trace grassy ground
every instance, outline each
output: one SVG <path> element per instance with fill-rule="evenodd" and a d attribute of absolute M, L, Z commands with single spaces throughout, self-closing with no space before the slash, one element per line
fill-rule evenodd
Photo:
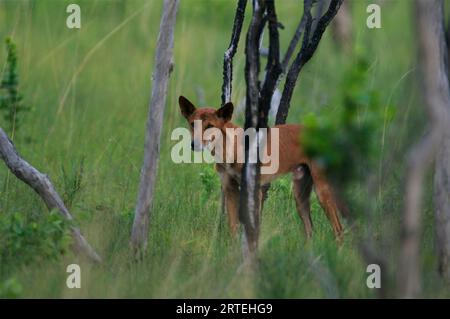
<path fill-rule="evenodd" d="M 263 215 L 259 272 L 253 284 L 239 270 L 241 259 L 239 244 L 229 238 L 225 229 L 220 227 L 219 182 L 211 167 L 205 164 L 174 164 L 170 159 L 170 133 L 174 128 L 185 125 L 175 102 L 180 93 L 198 102 L 201 90 L 208 105 L 219 106 L 223 53 L 229 41 L 234 5 L 227 1 L 181 1 L 175 37 L 175 68 L 170 81 L 158 178 L 147 258 L 138 264 L 132 262 L 128 243 L 143 151 L 143 140 L 151 82 L 150 77 L 161 9 L 160 1 L 78 1 L 82 11 L 82 29 L 73 31 L 65 27 L 66 5 L 74 1 L 0 1 L 0 40 L 11 35 L 18 47 L 21 89 L 32 111 L 24 115 L 22 125 L 13 135 L 17 148 L 28 161 L 49 175 L 65 198 L 87 238 L 105 259 L 101 266 L 93 266 L 68 253 L 56 260 L 38 259 L 26 263 L 1 260 L 0 281 L 13 280 L 18 287 L 15 297 L 253 297 L 295 298 L 300 297 L 374 297 L 377 293 L 366 286 L 366 263 L 361 256 L 357 237 L 349 231 L 342 247 L 336 247 L 330 227 L 317 201 L 313 199 L 314 240 L 305 246 L 301 222 L 296 213 L 288 178 L 277 182 L 272 190 Z M 357 185 L 353 194 L 360 202 L 369 201 L 374 203 L 371 240 L 389 260 L 386 277 L 391 287 L 395 281 L 395 262 L 399 215 L 402 208 L 403 152 L 409 141 L 422 134 L 420 106 L 415 79 L 417 72 L 414 62 L 414 28 L 409 0 L 387 1 L 382 12 L 382 30 L 368 30 L 365 25 L 367 1 L 355 1 L 353 6 L 356 46 L 365 52 L 371 64 L 371 85 L 380 91 L 383 105 L 393 104 L 398 107 L 396 119 L 390 125 L 380 124 L 383 128 L 379 138 L 383 159 L 374 170 L 381 178 L 375 192 L 366 195 Z M 303 114 L 320 111 L 337 94 L 343 71 L 352 64 L 354 58 L 339 51 L 327 33 L 314 59 L 304 69 L 295 92 L 288 122 L 301 122 Z M 17 213 L 27 216 L 47 214 L 44 205 L 34 193 L 2 167 L 0 171 L 0 213 L 6 216 Z M 431 209 L 427 209 L 424 222 L 423 259 L 424 290 L 426 296 L 450 296 L 437 277 L 433 245 Z M 297 1 L 278 1 L 279 18 L 285 26 L 281 44 L 285 48 L 302 11 Z M 235 60 L 233 101 L 238 102 L 245 95 L 243 45 L 242 41 Z M 66 288 L 66 265 L 79 262 L 82 270 L 82 289 Z M 80 190 L 72 189 L 77 176 L 82 176 Z M 0 51 L 1 64 L 7 58 L 3 47 Z M 18 253 L 34 253 L 25 247 Z"/>

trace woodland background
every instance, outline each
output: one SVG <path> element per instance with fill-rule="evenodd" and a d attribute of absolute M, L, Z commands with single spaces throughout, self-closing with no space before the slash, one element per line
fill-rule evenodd
<path fill-rule="evenodd" d="M 346 95 L 370 98 L 369 118 L 360 116 L 371 123 L 367 179 L 377 181 L 368 187 L 366 181 L 356 180 L 349 188 L 356 215 L 365 235 L 357 236 L 349 228 L 342 247 L 337 247 L 329 224 L 317 201 L 313 199 L 313 220 L 315 231 L 312 242 L 306 245 L 300 220 L 296 213 L 289 178 L 282 179 L 273 184 L 264 208 L 259 253 L 260 260 L 259 275 L 252 284 L 239 269 L 242 259 L 239 244 L 230 239 L 220 211 L 220 182 L 211 164 L 175 164 L 170 160 L 171 130 L 186 125 L 176 103 L 181 93 L 199 105 L 220 106 L 223 54 L 229 42 L 235 6 L 232 1 L 181 1 L 176 24 L 174 55 L 175 65 L 170 80 L 148 251 L 143 262 L 134 264 L 129 245 L 143 151 L 145 127 L 151 83 L 150 78 L 162 5 L 157 1 L 130 0 L 124 1 L 77 1 L 82 11 L 82 28 L 74 31 L 66 27 L 68 0 L 0 1 L 0 76 L 6 59 L 5 38 L 10 37 L 17 46 L 19 81 L 24 104 L 29 109 L 18 114 L 18 125 L 8 133 L 24 158 L 49 175 L 88 240 L 104 258 L 101 265 L 91 264 L 74 255 L 69 248 L 68 224 L 55 213 L 48 214 L 40 198 L 2 166 L 0 170 L 0 297 L 170 297 L 250 297 L 265 298 L 342 297 L 376 297 L 378 291 L 366 288 L 367 264 L 360 252 L 361 240 L 370 242 L 383 260 L 383 284 L 386 289 L 395 285 L 404 187 L 406 149 L 424 133 L 425 118 L 420 95 L 412 1 L 404 0 L 382 1 L 382 29 L 368 29 L 366 8 L 370 1 L 352 1 L 353 41 L 351 52 L 338 48 L 328 29 L 315 55 L 302 71 L 292 100 L 288 123 L 330 123 L 339 129 L 338 115 Z M 434 238 L 430 175 L 426 178 L 421 249 L 423 295 L 427 297 L 450 297 L 450 290 L 438 275 Z M 280 31 L 281 47 L 286 48 L 301 15 L 300 1 L 277 1 L 278 17 L 286 29 Z M 234 61 L 233 102 L 237 105 L 245 96 L 244 65 L 245 64 L 243 35 Z M 82 289 L 67 289 L 66 284 L 66 265 L 80 263 L 82 272 Z M 243 113 L 237 112 L 233 121 L 243 124 Z M 246 31 L 250 16 L 248 12 L 243 26 Z M 0 123 L 5 128 L 7 121 L 2 116 Z"/>

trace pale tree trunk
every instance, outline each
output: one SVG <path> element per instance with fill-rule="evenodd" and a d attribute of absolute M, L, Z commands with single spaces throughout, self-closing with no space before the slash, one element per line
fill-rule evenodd
<path fill-rule="evenodd" d="M 69 221 L 73 221 L 73 216 L 72 216 L 46 174 L 40 172 L 26 161 L 20 157 L 13 144 L 1 127 L 0 130 L 0 157 L 13 174 L 32 188 L 42 199 L 50 211 L 51 210 L 57 210 L 63 217 Z M 71 233 L 74 240 L 74 249 L 77 253 L 81 253 L 88 257 L 91 261 L 100 262 L 101 258 L 89 244 L 83 236 L 78 228 L 74 226 L 70 226 Z"/>
<path fill-rule="evenodd" d="M 447 64 L 447 68 L 448 72 L 447 73 L 449 77 L 450 73 L 450 62 L 449 64 L 450 56 L 450 13 L 446 20 L 447 27 L 446 28 L 446 38 L 447 44 L 446 42 L 447 48 L 447 58 L 446 62 Z"/>
<path fill-rule="evenodd" d="M 408 160 L 408 170 L 406 184 L 399 263 L 398 268 L 398 293 L 400 298 L 413 298 L 419 296 L 421 288 L 420 246 L 421 232 L 421 219 L 423 184 L 426 172 L 435 156 L 437 148 L 442 139 L 443 131 L 448 128 L 449 87 L 444 62 L 444 54 L 445 42 L 443 28 L 443 5 L 442 0 L 415 0 L 415 13 L 417 21 L 418 47 L 418 58 L 422 77 L 423 95 L 427 113 L 428 111 L 430 131 L 424 139 L 413 147 Z M 445 179 L 448 181 L 448 175 L 442 180 L 442 176 L 436 176 L 435 186 L 445 187 Z M 448 214 L 449 205 L 440 211 L 436 210 L 436 217 L 440 214 Z M 442 197 L 436 195 L 436 202 L 443 205 L 449 199 L 440 201 Z M 438 195 L 440 191 L 446 192 L 448 197 L 448 184 L 446 189 L 436 190 Z M 436 168 L 441 169 L 441 159 L 438 159 Z M 442 168 L 444 173 L 448 174 L 448 168 Z M 448 224 L 444 227 L 448 230 Z"/>
<path fill-rule="evenodd" d="M 165 0 L 164 3 L 157 44 L 152 79 L 152 89 L 147 122 L 147 127 L 145 139 L 144 158 L 141 171 L 139 191 L 136 205 L 134 222 L 132 227 L 131 242 L 133 248 L 135 252 L 143 253 L 146 249 L 149 227 L 150 211 L 154 193 L 159 156 L 160 146 L 160 142 L 167 91 L 169 77 L 173 67 L 173 51 L 174 33 L 176 17 L 179 0 Z"/>
<path fill-rule="evenodd" d="M 443 139 L 439 146 L 436 156 L 434 182 L 434 198 L 435 218 L 436 240 L 439 262 L 439 271 L 446 281 L 450 283 L 450 124 L 448 116 L 447 121 L 442 123 L 443 133 Z M 443 32 L 444 24 L 443 9 L 440 14 L 440 24 L 443 26 L 439 33 L 440 41 L 440 57 L 444 56 L 444 59 L 441 63 L 441 70 L 439 74 L 438 86 L 436 94 L 440 94 L 436 98 L 441 107 L 446 109 L 448 115 L 450 114 L 449 79 L 449 72 L 448 53 L 450 41 L 449 35 L 450 23 L 448 23 L 447 32 L 447 43 L 445 43 Z"/>
<path fill-rule="evenodd" d="M 259 197 L 259 191 L 260 163 L 249 163 L 250 152 L 257 152 L 258 140 L 250 140 L 245 146 L 245 161 L 242 173 L 240 202 L 239 209 L 239 218 L 244 227 L 243 243 L 243 254 L 246 262 L 253 262 L 255 258 L 258 244 L 259 232 L 260 213 L 259 208 L 260 204 Z M 258 128 L 259 110 L 259 47 L 262 30 L 263 1 L 257 0 L 253 0 L 253 12 L 252 17 L 247 35 L 245 52 L 246 56 L 245 76 L 247 88 L 246 105 L 245 128 Z"/>

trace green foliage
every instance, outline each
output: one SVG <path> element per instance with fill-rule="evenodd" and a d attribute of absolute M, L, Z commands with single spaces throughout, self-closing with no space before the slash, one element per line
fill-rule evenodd
<path fill-rule="evenodd" d="M 340 90 L 343 94 L 336 99 L 334 108 L 328 107 L 319 115 L 309 113 L 304 119 L 305 129 L 301 137 L 306 153 L 328 170 L 332 177 L 342 184 L 358 176 L 359 172 L 364 171 L 376 160 L 378 156 L 376 138 L 385 121 L 390 121 L 394 115 L 392 107 L 383 108 L 380 99 L 380 92 L 371 89 L 368 83 L 369 66 L 365 58 L 359 57 L 355 63 L 344 74 Z"/>
<path fill-rule="evenodd" d="M 63 195 L 62 195 L 64 202 L 69 209 L 71 207 L 76 196 L 82 188 L 83 175 L 84 171 L 84 157 L 79 161 L 74 161 L 68 170 L 61 164 L 61 172 L 63 183 Z"/>
<path fill-rule="evenodd" d="M 8 37 L 5 42 L 6 44 L 7 55 L 6 68 L 0 83 L 0 110 L 3 114 L 3 117 L 6 123 L 8 131 L 12 133 L 18 129 L 20 122 L 20 114 L 31 109 L 23 104 L 23 95 L 18 91 L 19 79 L 17 68 L 17 51 L 15 43 Z"/>
<path fill-rule="evenodd" d="M 290 194 L 290 193 L 292 189 L 292 182 L 290 178 L 288 177 L 283 177 L 273 182 L 269 190 L 270 194 L 270 196 L 275 196 L 281 194 Z"/>
<path fill-rule="evenodd" d="M 11 277 L 2 282 L 0 282 L 0 298 L 18 298 L 22 294 L 23 288 L 19 281 L 14 277 Z"/>
<path fill-rule="evenodd" d="M 85 19 L 81 32 L 65 28 L 67 1 L 40 0 L 32 7 L 29 1 L 0 1 L 0 39 L 14 33 L 14 41 L 21 47 L 19 61 L 24 66 L 21 91 L 36 109 L 30 126 L 23 122 L 18 133 L 31 136 L 39 143 L 17 145 L 27 160 L 48 173 L 53 180 L 59 175 L 57 186 L 62 196 L 65 191 L 61 171 L 61 162 L 73 183 L 79 164 L 73 163 L 75 154 L 88 154 L 84 160 L 81 187 L 72 200 L 73 211 L 86 238 L 105 260 L 101 266 L 82 264 L 82 289 L 66 289 L 66 265 L 73 262 L 72 256 L 42 261 L 38 259 L 25 265 L 21 262 L 23 254 L 40 256 L 39 249 L 25 247 L 12 258 L 0 261 L 0 268 L 11 270 L 0 278 L 0 286 L 11 278 L 22 285 L 21 298 L 297 298 L 335 297 L 329 294 L 324 273 L 332 276 L 338 298 L 367 298 L 376 296 L 377 291 L 366 287 L 366 266 L 358 246 L 360 239 L 349 226 L 343 246 L 337 247 L 327 218 L 315 197 L 311 196 L 314 233 L 312 241 L 306 245 L 301 221 L 295 209 L 289 178 L 274 182 L 263 211 L 258 273 L 250 283 L 247 274 L 241 271 L 242 261 L 239 240 L 228 240 L 228 227 L 219 233 L 220 195 L 219 177 L 209 165 L 173 164 L 170 155 L 170 135 L 174 128 L 187 125 L 180 114 L 177 99 L 180 94 L 194 97 L 197 84 L 204 88 L 206 105 L 220 105 L 223 54 L 229 43 L 235 7 L 228 0 L 200 1 L 181 1 L 177 21 L 174 51 L 176 64 L 170 82 L 161 143 L 161 150 L 148 245 L 148 253 L 142 263 L 132 263 L 129 241 L 141 165 L 152 65 L 162 6 L 162 1 L 128 0 L 112 5 L 111 1 L 79 0 Z M 386 134 L 385 154 L 390 154 L 393 144 L 405 145 L 404 137 L 415 131 L 410 122 L 417 119 L 417 110 L 422 109 L 416 92 L 409 89 L 412 77 L 404 75 L 415 66 L 415 37 L 409 1 L 390 1 L 383 15 L 383 28 L 378 30 L 365 28 L 367 1 L 352 1 L 356 43 L 370 49 L 365 53 L 371 62 L 370 87 L 381 89 L 378 96 L 381 101 L 391 100 L 402 108 L 401 127 L 396 122 L 388 126 L 393 134 Z M 341 54 L 334 45 L 328 29 L 313 58 L 301 73 L 291 105 L 289 122 L 294 123 L 330 96 L 341 98 L 343 72 L 354 63 L 353 57 Z M 374 241 L 385 243 L 387 260 L 396 260 L 397 231 L 398 207 L 402 202 L 402 173 L 396 178 L 391 178 L 382 185 L 382 191 L 389 194 L 388 200 L 383 199 L 383 216 L 374 215 Z M 39 199 L 31 199 L 30 192 L 5 169 L 0 169 L 0 217 L 18 212 L 34 212 Z M 424 216 L 423 283 L 425 297 L 449 298 L 450 294 L 436 274 L 433 242 L 432 219 L 428 214 Z M 284 52 L 297 25 L 302 3 L 296 0 L 277 1 L 277 14 L 286 29 L 280 31 L 280 46 Z M 245 97 L 245 28 L 235 57 L 232 99 L 236 104 Z M 0 49 L 0 73 L 5 70 L 6 54 Z M 319 113 L 316 119 L 319 123 L 328 115 Z M 336 103 L 327 104 L 341 108 L 342 102 Z M 240 122 L 237 112 L 232 121 Z M 404 165 L 400 159 L 394 168 Z M 1 250 L 6 246 L 0 237 Z M 389 268 L 395 271 L 395 266 L 389 262 Z"/>
<path fill-rule="evenodd" d="M 52 213 L 27 216 L 19 213 L 7 214 L 0 214 L 0 265 L 2 270 L 5 265 L 11 266 L 15 266 L 48 259 L 53 260 L 57 259 L 66 252 L 71 241 L 69 230 L 69 223 L 61 216 L 54 212 L 50 212 Z"/>
<path fill-rule="evenodd" d="M 202 187 L 202 193 L 201 198 L 203 203 L 209 199 L 214 192 L 219 192 L 221 186 L 219 178 L 216 171 L 215 170 L 212 165 L 204 165 L 201 170 L 200 174 L 199 174 Z"/>

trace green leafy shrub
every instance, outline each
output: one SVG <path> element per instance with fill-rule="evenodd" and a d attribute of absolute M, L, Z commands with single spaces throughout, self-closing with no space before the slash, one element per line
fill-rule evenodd
<path fill-rule="evenodd" d="M 18 91 L 19 79 L 17 68 L 17 53 L 16 46 L 10 38 L 6 38 L 7 57 L 6 66 L 0 85 L 0 112 L 3 113 L 3 117 L 6 123 L 7 130 L 12 134 L 14 132 L 18 129 L 20 122 L 20 114 L 31 109 L 23 104 L 23 95 Z"/>
<path fill-rule="evenodd" d="M 334 108 L 327 107 L 318 115 L 311 113 L 306 116 L 304 120 L 305 129 L 301 137 L 306 153 L 313 158 L 327 170 L 332 178 L 341 184 L 356 178 L 360 172 L 364 172 L 373 162 L 377 157 L 377 145 L 376 138 L 383 127 L 382 123 L 391 120 L 394 114 L 391 106 L 383 107 L 380 102 L 379 93 L 368 86 L 368 74 L 369 64 L 362 58 L 358 58 L 355 64 L 345 73 L 340 91 L 344 93 L 336 99 Z"/>
<path fill-rule="evenodd" d="M 48 259 L 55 260 L 67 251 L 71 241 L 69 223 L 61 216 L 55 212 L 50 212 L 52 213 L 27 216 L 19 213 L 7 214 L 0 214 L 0 264 L 2 271 L 6 268 Z"/>

